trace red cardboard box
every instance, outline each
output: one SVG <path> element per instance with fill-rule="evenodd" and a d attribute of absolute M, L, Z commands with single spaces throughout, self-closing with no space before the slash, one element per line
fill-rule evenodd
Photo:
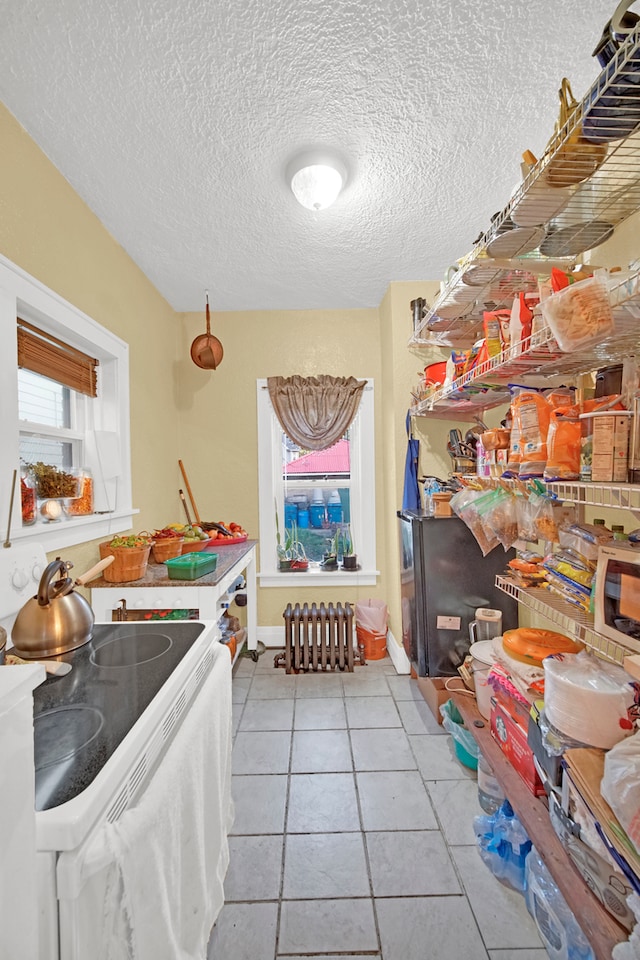
<path fill-rule="evenodd" d="M 504 707 L 494 700 L 492 705 L 490 725 L 492 735 L 512 765 L 517 771 L 534 795 L 541 796 L 545 793 L 543 785 L 535 768 L 532 751 L 527 742 L 527 735 Z"/>
<path fill-rule="evenodd" d="M 491 695 L 504 710 L 508 712 L 512 719 L 519 725 L 526 737 L 528 726 L 530 707 L 530 703 L 525 703 L 512 690 L 512 686 L 508 677 L 501 667 L 494 665 L 490 672 L 488 680 L 491 690 Z"/>

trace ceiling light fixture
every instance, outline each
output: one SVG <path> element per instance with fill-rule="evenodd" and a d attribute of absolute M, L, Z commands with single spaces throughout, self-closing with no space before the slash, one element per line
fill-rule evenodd
<path fill-rule="evenodd" d="M 345 164 L 335 153 L 326 151 L 309 151 L 296 156 L 287 167 L 286 176 L 294 195 L 300 204 L 310 210 L 319 210 L 327 208 L 334 203 L 346 183 L 347 173 Z"/>

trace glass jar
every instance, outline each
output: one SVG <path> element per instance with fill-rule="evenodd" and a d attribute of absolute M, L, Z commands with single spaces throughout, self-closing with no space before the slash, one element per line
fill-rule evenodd
<path fill-rule="evenodd" d="M 85 468 L 77 472 L 78 480 L 78 493 L 77 497 L 67 500 L 65 509 L 68 516 L 84 516 L 93 514 L 93 480 L 91 472 Z"/>
<path fill-rule="evenodd" d="M 35 523 L 37 518 L 36 491 L 34 477 L 28 470 L 23 468 L 20 475 L 20 484 L 22 523 L 24 525 L 31 525 Z"/>

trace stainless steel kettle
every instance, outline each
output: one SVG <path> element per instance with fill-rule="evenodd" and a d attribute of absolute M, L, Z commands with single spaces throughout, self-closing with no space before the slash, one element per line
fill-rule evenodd
<path fill-rule="evenodd" d="M 74 581 L 66 575 L 73 564 L 58 558 L 48 564 L 41 577 L 37 596 L 30 598 L 18 613 L 11 634 L 15 654 L 24 659 L 36 659 L 58 656 L 76 649 L 90 640 L 95 618 L 92 608 L 84 597 L 73 589 L 75 585 L 82 585 L 97 577 L 115 558 L 111 556 L 102 560 Z M 57 573 L 59 578 L 53 581 Z"/>

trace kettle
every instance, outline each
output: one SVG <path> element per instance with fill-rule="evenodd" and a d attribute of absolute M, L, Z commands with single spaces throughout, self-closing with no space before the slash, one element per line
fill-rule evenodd
<path fill-rule="evenodd" d="M 96 578 L 115 558 L 111 556 L 102 560 L 74 581 L 66 574 L 73 564 L 58 558 L 48 564 L 40 579 L 37 596 L 30 598 L 18 612 L 11 634 L 15 654 L 24 659 L 37 659 L 58 656 L 71 651 L 87 643 L 91 638 L 95 617 L 91 607 L 84 597 L 73 589 L 75 585 L 82 585 Z M 57 573 L 60 577 L 53 582 Z"/>

